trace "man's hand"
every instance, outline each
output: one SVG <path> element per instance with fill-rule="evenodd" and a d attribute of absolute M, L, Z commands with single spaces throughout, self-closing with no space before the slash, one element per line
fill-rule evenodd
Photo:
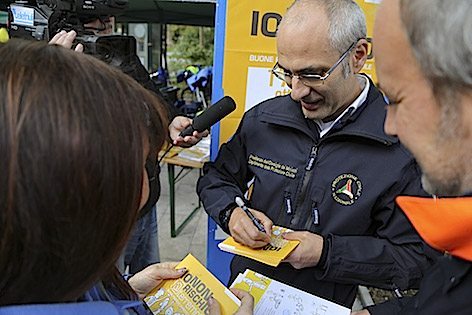
<path fill-rule="evenodd" d="M 284 238 L 288 240 L 298 240 L 301 242 L 294 250 L 283 262 L 287 262 L 291 264 L 294 268 L 299 269 L 316 266 L 320 259 L 322 251 L 323 245 L 323 237 L 317 234 L 312 233 L 305 231 L 300 231 L 298 232 L 288 232 L 284 234 Z"/>
<path fill-rule="evenodd" d="M 362 310 L 360 311 L 355 311 L 350 314 L 352 315 L 370 315 L 370 312 L 367 310 Z"/>
<path fill-rule="evenodd" d="M 265 229 L 266 233 L 259 231 L 246 213 L 241 208 L 237 207 L 232 212 L 228 225 L 231 236 L 239 243 L 243 244 L 252 248 L 260 248 L 270 243 L 270 236 L 273 224 L 271 220 L 260 211 L 249 209 L 255 217 L 261 221 Z"/>
<path fill-rule="evenodd" d="M 178 263 L 179 262 L 167 262 L 163 263 L 157 263 L 149 266 L 137 273 L 128 280 L 129 284 L 138 295 L 139 298 L 142 299 L 153 289 L 160 284 L 163 280 L 172 279 L 176 279 L 180 277 L 185 274 L 187 270 L 185 268 L 181 269 L 175 269 Z"/>
<path fill-rule="evenodd" d="M 194 145 L 200 141 L 204 137 L 208 136 L 209 132 L 206 130 L 200 133 L 196 131 L 193 132 L 192 136 L 188 136 L 184 137 L 179 136 L 180 132 L 190 125 L 191 125 L 192 121 L 190 118 L 182 116 L 178 116 L 174 118 L 169 126 L 169 133 L 174 145 L 182 147 L 189 147 Z"/>
<path fill-rule="evenodd" d="M 254 298 L 247 292 L 242 290 L 234 289 L 234 288 L 230 290 L 241 300 L 241 305 L 238 310 L 234 315 L 252 315 L 254 307 Z M 209 315 L 220 315 L 221 313 L 220 307 L 218 302 L 212 296 L 209 300 Z"/>
<path fill-rule="evenodd" d="M 77 34 L 74 30 L 67 32 L 63 30 L 62 30 L 53 37 L 49 42 L 49 44 L 53 44 L 61 46 L 70 50 L 72 46 Z M 84 46 L 83 48 L 83 44 L 78 43 L 74 50 L 77 52 L 83 52 Z"/>

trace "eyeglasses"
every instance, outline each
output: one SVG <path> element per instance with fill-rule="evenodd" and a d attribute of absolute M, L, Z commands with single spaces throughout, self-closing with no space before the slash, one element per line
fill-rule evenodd
<path fill-rule="evenodd" d="M 323 84 L 324 82 L 336 68 L 346 57 L 349 53 L 354 47 L 357 42 L 353 42 L 349 47 L 341 56 L 335 64 L 323 75 L 306 73 L 307 74 L 299 74 L 297 75 L 289 72 L 282 68 L 276 63 L 271 71 L 277 78 L 285 82 L 291 87 L 292 82 L 292 78 L 295 77 L 299 79 L 304 85 L 309 86 L 317 86 Z"/>

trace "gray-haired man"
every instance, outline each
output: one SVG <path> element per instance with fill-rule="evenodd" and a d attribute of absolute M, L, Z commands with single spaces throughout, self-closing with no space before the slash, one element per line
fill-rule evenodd
<path fill-rule="evenodd" d="M 432 246 L 445 253 L 427 273 L 416 296 L 393 301 L 369 308 L 371 314 L 472 314 L 472 204 L 472 163 L 472 26 L 472 4 L 470 0 L 461 0 L 450 2 L 439 0 L 385 0 L 377 15 L 374 40 L 378 78 L 383 89 L 390 100 L 385 128 L 388 133 L 397 135 L 416 157 L 423 171 L 423 187 L 432 194 L 457 198 L 401 198 L 400 205 L 423 238 Z M 370 314 L 366 309 L 356 314 Z"/>

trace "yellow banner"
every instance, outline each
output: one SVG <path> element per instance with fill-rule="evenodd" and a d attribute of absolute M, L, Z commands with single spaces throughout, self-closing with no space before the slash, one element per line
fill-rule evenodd
<path fill-rule="evenodd" d="M 274 78 L 270 71 L 276 61 L 276 41 L 275 36 L 277 26 L 288 7 L 292 4 L 293 0 L 227 0 L 226 26 L 223 77 L 223 86 L 224 94 L 233 97 L 238 105 L 237 109 L 220 123 L 220 144 L 226 142 L 234 133 L 245 111 L 262 101 L 276 96 L 290 93 L 290 89 L 281 81 Z M 366 13 L 369 39 L 371 37 L 376 7 L 380 0 L 356 0 Z M 375 74 L 373 61 L 371 58 L 366 64 L 363 71 L 369 75 L 375 80 Z"/>
<path fill-rule="evenodd" d="M 370 43 L 368 59 L 362 70 L 362 72 L 370 76 L 374 82 L 377 82 L 375 70 L 375 65 L 372 53 L 372 44 L 371 46 L 372 41 L 373 29 L 377 7 L 381 0 L 355 0 L 363 10 L 365 14 L 366 18 L 367 30 L 367 39 Z"/>

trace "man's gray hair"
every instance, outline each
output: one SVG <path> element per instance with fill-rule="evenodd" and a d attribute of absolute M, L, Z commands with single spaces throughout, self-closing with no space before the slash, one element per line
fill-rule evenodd
<path fill-rule="evenodd" d="M 328 32 L 329 44 L 341 54 L 347 50 L 351 44 L 362 38 L 366 38 L 367 34 L 366 21 L 364 13 L 357 3 L 353 0 L 296 0 L 288 9 L 281 23 L 301 22 L 303 18 L 306 18 L 310 11 L 308 9 L 304 17 L 296 16 L 290 13 L 291 9 L 300 5 L 304 6 L 313 5 L 317 6 L 325 10 L 330 24 Z M 350 72 L 348 62 L 348 57 L 342 63 L 344 76 L 347 77 Z"/>
<path fill-rule="evenodd" d="M 451 92 L 456 96 L 458 92 L 464 89 L 470 89 L 472 84 L 472 4 L 470 0 L 445 1 L 441 0 L 401 0 L 400 5 L 401 18 L 404 25 L 415 56 L 421 67 L 422 71 L 431 84 L 434 90 L 442 94 L 445 90 Z"/>

